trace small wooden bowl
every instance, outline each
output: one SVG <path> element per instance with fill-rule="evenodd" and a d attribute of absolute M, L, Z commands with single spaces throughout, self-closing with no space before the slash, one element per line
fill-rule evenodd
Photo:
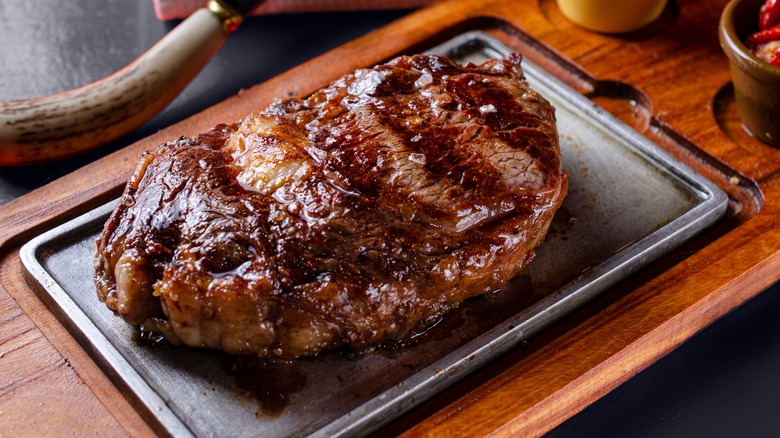
<path fill-rule="evenodd" d="M 759 9 L 765 0 L 732 0 L 725 8 L 721 16 L 719 31 L 721 46 L 729 59 L 731 73 L 739 116 L 745 129 L 755 137 L 764 142 L 773 146 L 780 147 L 780 68 L 763 61 L 744 45 L 743 41 L 749 35 L 758 30 L 758 21 Z"/>
<path fill-rule="evenodd" d="M 627 33 L 645 27 L 657 19 L 662 14 L 668 0 L 557 0 L 558 6 L 563 15 L 576 24 L 587 29 L 604 33 Z"/>

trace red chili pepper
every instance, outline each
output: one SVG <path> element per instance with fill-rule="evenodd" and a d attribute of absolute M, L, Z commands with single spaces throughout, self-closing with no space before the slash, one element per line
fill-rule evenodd
<path fill-rule="evenodd" d="M 759 44 L 765 43 L 777 40 L 780 40 L 780 23 L 771 28 L 763 30 L 756 32 L 751 35 L 746 39 L 746 43 L 749 47 L 754 48 Z"/>
<path fill-rule="evenodd" d="M 775 66 L 780 67 L 780 48 L 778 48 L 775 53 L 774 56 L 771 61 L 771 64 Z"/>
<path fill-rule="evenodd" d="M 759 27 L 761 30 L 765 30 L 775 26 L 775 25 L 780 24 L 780 0 L 767 0 L 761 8 L 759 18 Z"/>

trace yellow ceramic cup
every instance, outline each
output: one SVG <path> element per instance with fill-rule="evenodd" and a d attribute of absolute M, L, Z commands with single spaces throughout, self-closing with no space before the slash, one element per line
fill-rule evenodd
<path fill-rule="evenodd" d="M 633 31 L 648 25 L 660 16 L 668 0 L 556 0 L 563 15 L 576 24 L 587 29 L 607 33 L 621 33 Z"/>

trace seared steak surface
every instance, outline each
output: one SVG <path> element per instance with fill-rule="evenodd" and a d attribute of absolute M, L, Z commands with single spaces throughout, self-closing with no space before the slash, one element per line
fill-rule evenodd
<path fill-rule="evenodd" d="M 462 67 L 443 57 L 416 55 L 348 75 L 305 99 L 281 101 L 233 126 L 219 126 L 208 133 L 167 143 L 145 154 L 97 242 L 96 281 L 99 298 L 130 323 L 163 333 L 171 342 L 261 356 L 299 357 L 334 348 L 360 349 L 413 334 L 467 298 L 492 291 L 507 281 L 530 261 L 566 191 L 566 176 L 562 173 L 553 107 L 524 82 L 518 56 Z"/>

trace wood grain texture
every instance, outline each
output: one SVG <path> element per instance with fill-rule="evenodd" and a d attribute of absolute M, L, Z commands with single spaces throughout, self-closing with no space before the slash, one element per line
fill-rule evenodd
<path fill-rule="evenodd" d="M 648 268 L 610 290 L 544 332 L 441 393 L 385 428 L 379 435 L 450 436 L 468 431 L 475 435 L 541 435 L 657 360 L 707 325 L 775 282 L 780 274 L 780 151 L 740 133 L 735 115 L 727 62 L 717 43 L 716 22 L 726 1 L 684 0 L 672 2 L 658 22 L 636 33 L 617 36 L 594 34 L 575 27 L 561 16 L 553 1 L 454 0 L 433 5 L 315 59 L 77 171 L 0 208 L 0 359 L 0 431 L 41 432 L 66 429 L 77 434 L 88 433 L 146 435 L 151 433 L 132 407 L 25 284 L 17 254 L 20 244 L 41 231 L 116 197 L 142 151 L 173 138 L 205 131 L 217 123 L 235 121 L 268 104 L 275 97 L 304 96 L 355 68 L 371 65 L 402 53 L 417 52 L 467 30 L 484 29 L 534 60 L 721 186 L 731 197 L 730 217 Z M 22 431 L 39 405 L 47 415 Z M 68 413 L 75 399 L 79 406 L 77 413 Z"/>
<path fill-rule="evenodd" d="M 151 434 L 151 430 L 80 347 L 41 302 L 28 295 L 22 297 L 28 300 L 22 303 L 14 301 L 4 287 L 0 287 L 0 434 L 11 436 L 50 436 L 72 431 L 113 431 L 139 436 Z M 7 257 L 0 269 L 0 281 L 9 287 L 25 288 L 26 284 L 15 274 L 12 279 L 7 276 L 9 270 L 17 274 L 21 268 L 18 257 Z"/>

